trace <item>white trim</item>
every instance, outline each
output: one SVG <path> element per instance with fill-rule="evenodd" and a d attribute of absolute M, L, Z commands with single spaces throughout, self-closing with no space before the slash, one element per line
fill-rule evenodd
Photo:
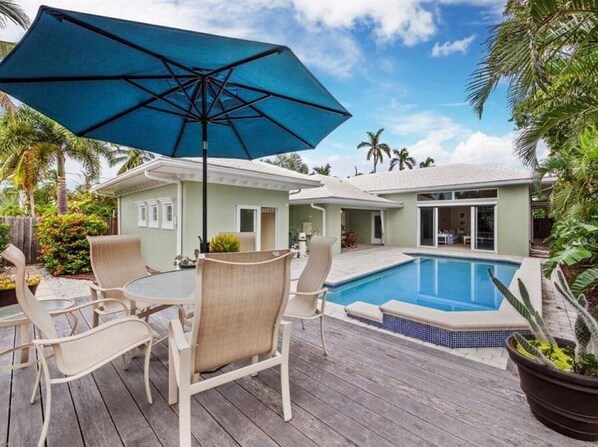
<path fill-rule="evenodd" d="M 176 218 L 174 209 L 174 205 L 175 199 L 168 197 L 164 198 L 157 199 L 161 206 L 161 228 L 164 229 L 173 230 L 175 227 L 175 220 Z M 166 220 L 168 214 L 166 210 L 167 206 L 171 208 L 171 220 L 169 221 Z"/>
<path fill-rule="evenodd" d="M 438 248 L 438 207 L 434 206 L 419 206 L 418 204 L 416 213 L 417 219 L 417 226 L 416 230 L 417 238 L 417 248 Z M 433 246 L 425 245 L 421 245 L 421 208 L 431 208 L 433 211 L 433 226 L 434 224 L 433 233 Z"/>
<path fill-rule="evenodd" d="M 497 218 L 498 214 L 498 205 L 495 203 L 487 203 L 485 204 L 471 205 L 471 237 L 472 237 L 470 250 L 474 252 L 487 253 L 491 253 L 498 254 L 498 230 L 497 226 L 498 222 Z M 494 249 L 492 250 L 480 249 L 476 248 L 477 232 L 477 206 L 488 206 L 493 204 L 494 212 L 494 227 L 493 229 L 494 233 L 493 237 L 494 243 Z"/>
<path fill-rule="evenodd" d="M 242 209 L 246 209 L 255 211 L 254 218 L 254 232 L 256 236 L 256 251 L 260 251 L 261 247 L 261 207 L 254 205 L 247 205 L 235 204 L 235 232 L 241 232 L 240 223 L 240 212 Z"/>
<path fill-rule="evenodd" d="M 147 227 L 148 219 L 148 210 L 147 203 L 144 201 L 136 201 L 135 203 L 137 207 L 137 226 L 140 227 Z M 142 216 L 142 209 L 144 214 L 143 219 Z M 119 221 L 120 222 L 121 217 L 119 214 Z M 119 229 L 119 235 L 120 233 L 120 228 Z M 120 227 L 120 223 L 119 224 L 119 228 Z M 119 203 L 120 205 L 120 200 Z"/>
<path fill-rule="evenodd" d="M 150 228 L 159 228 L 159 205 L 157 200 L 151 199 L 153 200 L 147 200 L 147 226 Z M 156 211 L 155 216 L 155 221 L 153 218 L 153 211 L 154 207 Z"/>
<path fill-rule="evenodd" d="M 487 189 L 498 188 L 506 186 L 524 185 L 533 183 L 533 179 L 529 178 L 530 179 L 524 179 L 504 180 L 485 182 L 480 182 L 468 184 L 453 184 L 449 185 L 427 186 L 409 188 L 369 189 L 359 186 L 358 187 L 363 190 L 370 193 L 380 195 L 407 193 L 422 193 L 440 191 L 460 190 Z"/>

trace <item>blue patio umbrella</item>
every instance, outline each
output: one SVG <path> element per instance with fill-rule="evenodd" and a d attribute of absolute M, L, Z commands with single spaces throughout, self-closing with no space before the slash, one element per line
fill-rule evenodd
<path fill-rule="evenodd" d="M 42 6 L 32 26 L 17 46 L 0 64 L 0 89 L 57 121 L 77 135 L 143 149 L 173 157 L 203 156 L 203 204 L 202 251 L 207 251 L 207 156 L 216 157 L 253 159 L 275 154 L 315 148 L 318 143 L 351 115 L 304 66 L 288 47 L 212 35 L 81 13 Z"/>

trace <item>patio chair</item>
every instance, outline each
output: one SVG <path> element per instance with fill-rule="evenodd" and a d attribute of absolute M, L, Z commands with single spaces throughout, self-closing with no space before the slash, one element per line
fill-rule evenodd
<path fill-rule="evenodd" d="M 347 233 L 344 243 L 344 247 L 342 248 L 352 248 L 356 247 L 357 239 L 357 233 L 351 231 Z"/>
<path fill-rule="evenodd" d="M 325 341 L 324 328 L 324 319 L 327 289 L 323 287 L 325 281 L 330 271 L 332 263 L 332 249 L 335 242 L 336 238 L 313 236 L 309 243 L 309 255 L 307 263 L 297 283 L 296 291 L 292 292 L 285 313 L 285 317 L 297 318 L 301 320 L 303 329 L 305 329 L 304 320 L 320 319 L 321 338 L 325 356 L 328 354 Z M 318 310 L 318 298 L 321 298 L 321 305 Z"/>
<path fill-rule="evenodd" d="M 132 280 L 149 275 L 141 256 L 141 244 L 138 236 L 130 235 L 113 235 L 111 236 L 100 236 L 88 237 L 90 248 L 90 258 L 92 268 L 97 284 L 91 284 L 90 289 L 92 301 L 99 302 L 98 297 L 111 298 L 111 300 L 95 307 L 94 310 L 92 326 L 96 327 L 99 322 L 99 316 L 122 311 L 122 305 L 116 301 L 122 302 L 126 307 L 126 312 L 147 319 L 150 314 L 163 310 L 169 306 L 152 306 L 142 302 L 132 302 L 123 295 L 123 287 Z"/>
<path fill-rule="evenodd" d="M 190 400 L 193 395 L 275 366 L 281 365 L 281 384 L 284 420 L 288 421 L 292 417 L 290 400 L 288 363 L 291 323 L 280 321 L 289 297 L 291 250 L 280 250 L 249 253 L 233 253 L 207 254 L 198 260 L 195 311 L 191 332 L 185 334 L 179 320 L 172 320 L 169 325 L 169 404 L 179 404 L 179 437 L 181 446 L 191 446 Z M 202 380 L 200 373 L 211 372 L 223 366 L 251 358 L 251 364 Z M 282 343 L 280 352 L 278 348 L 278 329 L 282 327 Z"/>
<path fill-rule="evenodd" d="M 51 315 L 47 310 L 33 295 L 26 286 L 25 269 L 25 256 L 18 248 L 11 244 L 0 254 L 3 258 L 14 264 L 16 271 L 16 291 L 18 302 L 23 312 L 36 328 L 38 337 L 33 342 L 36 349 L 40 366 L 31 402 L 34 402 L 41 375 L 43 375 L 46 389 L 43 427 L 38 443 L 38 447 L 44 446 L 49 426 L 51 411 L 51 385 L 69 382 L 89 374 L 115 359 L 138 347 L 145 347 L 144 381 L 147 400 L 151 405 L 152 399 L 149 381 L 149 365 L 153 336 L 153 331 L 149 325 L 135 316 L 128 316 L 122 319 L 113 320 L 83 333 L 61 337 L 57 335 L 52 318 L 58 314 Z M 65 377 L 51 378 L 44 348 L 52 348 L 57 368 Z M 99 303 L 113 302 L 127 310 L 122 301 L 108 298 L 68 308 L 63 312 L 71 312 Z"/>

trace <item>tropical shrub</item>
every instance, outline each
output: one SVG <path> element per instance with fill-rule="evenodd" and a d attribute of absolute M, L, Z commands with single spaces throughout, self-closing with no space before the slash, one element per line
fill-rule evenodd
<path fill-rule="evenodd" d="M 220 233 L 212 238 L 210 242 L 210 252 L 218 253 L 229 252 L 240 252 L 240 240 L 237 235 L 233 234 Z"/>
<path fill-rule="evenodd" d="M 51 274 L 56 275 L 84 273 L 90 271 L 89 245 L 86 237 L 105 234 L 108 225 L 102 218 L 95 216 L 87 216 L 80 214 L 66 214 L 68 215 L 47 216 L 38 224 L 37 235 L 41 250 L 40 260 Z"/>
<path fill-rule="evenodd" d="M 519 333 L 514 333 L 518 352 L 527 358 L 534 359 L 549 368 L 585 375 L 598 377 L 598 308 L 590 312 L 588 303 L 583 294 L 576 296 L 570 290 L 562 273 L 557 271 L 557 281 L 555 285 L 558 291 L 575 310 L 577 314 L 577 318 L 575 322 L 575 348 L 560 347 L 549 331 L 540 313 L 532 306 L 528 292 L 523 282 L 519 278 L 518 283 L 521 299 L 518 299 L 489 269 L 489 275 L 495 286 L 516 311 L 527 320 L 533 336 L 531 340 L 524 337 Z"/>
<path fill-rule="evenodd" d="M 1 223 L 0 221 L 0 251 L 3 251 L 5 248 L 10 242 L 10 237 L 11 227 L 9 224 Z"/>

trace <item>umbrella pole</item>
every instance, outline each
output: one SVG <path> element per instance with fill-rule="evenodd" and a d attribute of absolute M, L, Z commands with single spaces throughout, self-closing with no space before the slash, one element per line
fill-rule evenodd
<path fill-rule="evenodd" d="M 207 122 L 203 121 L 202 124 L 203 145 L 202 150 L 202 222 L 202 240 L 200 246 L 201 253 L 209 253 L 209 243 L 207 237 L 208 214 L 207 205 L 207 179 L 208 175 L 207 170 L 208 143 L 207 126 Z"/>

